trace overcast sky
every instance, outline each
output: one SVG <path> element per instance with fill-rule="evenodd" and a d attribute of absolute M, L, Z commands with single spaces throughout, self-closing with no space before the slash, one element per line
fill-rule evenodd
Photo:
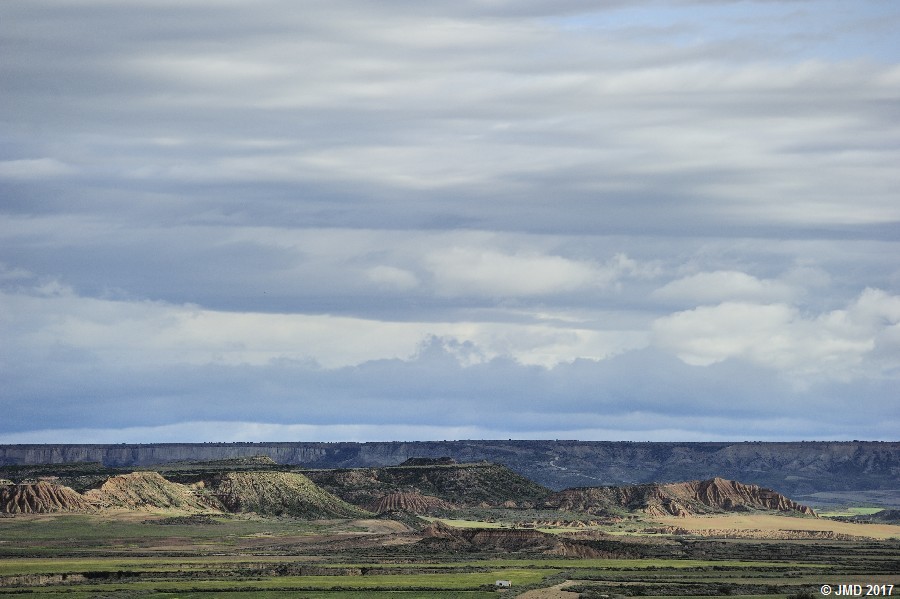
<path fill-rule="evenodd" d="M 900 3 L 877 0 L 627 0 L 239 1 L 225 0 L 31 0 L 0 3 L 0 442 L 95 442 L 544 438 L 596 440 L 898 439 L 900 415 Z"/>

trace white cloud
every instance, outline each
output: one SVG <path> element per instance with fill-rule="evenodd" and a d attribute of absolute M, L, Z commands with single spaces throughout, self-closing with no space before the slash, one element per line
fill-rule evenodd
<path fill-rule="evenodd" d="M 403 290 L 407 290 L 412 289 L 418 286 L 419 282 L 415 274 L 407 270 L 391 266 L 381 265 L 367 269 L 366 275 L 369 280 L 377 285 L 392 289 Z"/>
<path fill-rule="evenodd" d="M 479 295 L 495 297 L 509 297 L 543 295 L 568 292 L 583 288 L 609 285 L 614 279 L 615 273 L 590 264 L 561 257 L 530 252 L 511 254 L 481 247 L 455 247 L 432 252 L 424 260 L 432 273 L 438 293 L 451 296 Z"/>
<path fill-rule="evenodd" d="M 789 301 L 797 297 L 799 290 L 783 282 L 775 280 L 763 280 L 739 271 L 716 271 L 698 273 L 670 282 L 653 292 L 654 297 L 664 300 L 683 301 L 706 304 L 727 301 L 745 301 L 768 302 Z"/>
<path fill-rule="evenodd" d="M 654 345 L 673 352 L 686 362 L 695 365 L 708 365 L 734 358 L 743 359 L 772 368 L 785 374 L 803 377 L 822 377 L 844 380 L 862 376 L 880 376 L 900 366 L 899 351 L 892 358 L 869 364 L 865 359 L 879 346 L 889 346 L 896 350 L 896 331 L 900 322 L 900 297 L 890 295 L 880 290 L 867 289 L 845 309 L 826 312 L 817 316 L 807 315 L 787 304 L 760 304 L 745 302 L 728 302 L 675 313 L 657 320 L 653 323 Z"/>
<path fill-rule="evenodd" d="M 143 365 L 167 366 L 216 364 L 261 366 L 278 360 L 312 361 L 324 368 L 337 368 L 382 359 L 406 359 L 415 354 L 424 342 L 435 336 L 461 343 L 472 343 L 476 351 L 470 361 L 477 362 L 499 356 L 548 367 L 580 358 L 602 359 L 647 344 L 645 331 L 596 328 L 579 321 L 505 322 L 501 312 L 498 321 L 392 321 L 322 314 L 276 314 L 256 312 L 229 312 L 163 302 L 114 300 L 82 297 L 53 280 L 25 293 L 0 292 L 1 332 L 9 344 L 41 354 L 62 347 L 83 351 L 109 368 Z"/>

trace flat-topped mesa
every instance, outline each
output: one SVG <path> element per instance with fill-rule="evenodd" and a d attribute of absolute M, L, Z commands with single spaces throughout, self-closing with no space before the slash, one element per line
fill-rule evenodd
<path fill-rule="evenodd" d="M 599 514 L 624 510 L 639 511 L 655 516 L 686 516 L 695 514 L 758 510 L 766 510 L 814 516 L 818 515 L 810 508 L 795 502 L 773 490 L 720 478 L 714 478 L 709 480 L 674 483 L 633 485 L 617 487 L 592 487 L 568 489 L 554 494 L 545 502 L 546 507 Z"/>
<path fill-rule="evenodd" d="M 96 508 L 95 504 L 69 487 L 44 481 L 34 483 L 0 486 L 0 513 L 13 514 L 72 512 L 93 512 Z"/>

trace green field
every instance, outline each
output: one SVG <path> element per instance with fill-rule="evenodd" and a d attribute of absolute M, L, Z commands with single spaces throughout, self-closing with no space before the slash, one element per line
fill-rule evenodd
<path fill-rule="evenodd" d="M 855 515 L 870 515 L 883 510 L 885 508 L 879 507 L 846 507 L 841 509 L 818 512 L 821 517 L 857 516 Z"/>

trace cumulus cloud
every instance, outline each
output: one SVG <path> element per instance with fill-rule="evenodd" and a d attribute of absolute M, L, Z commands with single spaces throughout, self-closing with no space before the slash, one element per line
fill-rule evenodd
<path fill-rule="evenodd" d="M 796 297 L 798 290 L 790 285 L 776 280 L 762 280 L 741 271 L 717 271 L 699 273 L 670 282 L 653 292 L 654 297 L 664 300 L 708 304 L 731 300 L 758 301 L 765 302 L 790 301 Z"/>
<path fill-rule="evenodd" d="M 867 374 L 879 376 L 896 370 L 900 361 L 863 367 L 866 358 L 879 345 L 893 345 L 900 316 L 900 297 L 890 295 L 880 290 L 867 289 L 845 309 L 831 311 L 817 316 L 804 315 L 800 310 L 785 304 L 761 304 L 742 302 L 726 302 L 711 306 L 704 306 L 663 317 L 654 322 L 655 344 L 674 352 L 688 364 L 707 365 L 733 358 L 745 359 L 787 374 L 831 378 L 853 378 L 872 368 Z"/>
<path fill-rule="evenodd" d="M 526 296 L 565 292 L 584 287 L 607 283 L 609 276 L 588 265 L 556 256 L 547 256 L 534 253 L 511 255 L 480 248 L 466 248 L 458 247 L 430 255 L 425 259 L 435 278 L 439 292 L 450 295 Z"/>

